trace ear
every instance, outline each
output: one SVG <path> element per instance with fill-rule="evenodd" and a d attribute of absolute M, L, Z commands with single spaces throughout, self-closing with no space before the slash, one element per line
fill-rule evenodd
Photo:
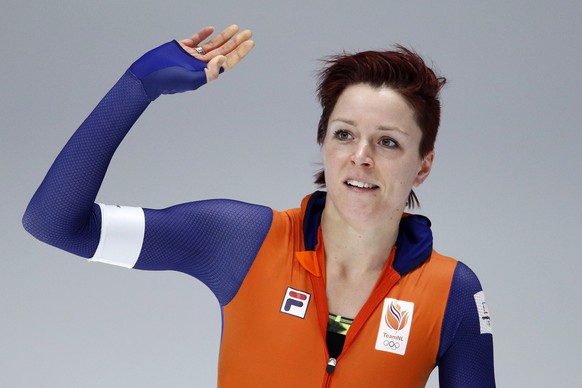
<path fill-rule="evenodd" d="M 414 188 L 420 186 L 426 179 L 429 175 L 431 170 L 435 154 L 434 150 L 432 150 L 424 157 L 422 161 L 418 172 L 413 184 Z"/>

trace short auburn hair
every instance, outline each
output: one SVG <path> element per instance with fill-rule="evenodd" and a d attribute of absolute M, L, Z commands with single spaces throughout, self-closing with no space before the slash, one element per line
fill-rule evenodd
<path fill-rule="evenodd" d="M 433 150 L 440 122 L 441 110 L 441 104 L 439 98 L 439 92 L 446 82 L 444 77 L 437 76 L 433 70 L 427 66 L 422 58 L 416 53 L 398 44 L 393 51 L 366 51 L 353 54 L 342 54 L 329 57 L 323 60 L 325 65 L 318 74 L 317 94 L 322 108 L 322 113 L 319 121 L 317 133 L 317 141 L 321 146 L 326 136 L 329 119 L 339 97 L 347 87 L 356 84 L 366 84 L 376 88 L 387 87 L 397 92 L 404 98 L 414 111 L 416 121 L 423 134 L 419 147 L 419 154 L 421 158 L 425 157 L 429 152 Z M 323 168 L 315 174 L 315 183 L 320 187 L 325 187 L 325 177 Z M 412 190 L 406 205 L 412 208 L 419 204 L 418 199 Z"/>

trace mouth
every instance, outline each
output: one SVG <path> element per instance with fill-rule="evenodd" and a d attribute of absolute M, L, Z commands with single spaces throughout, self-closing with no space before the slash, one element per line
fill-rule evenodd
<path fill-rule="evenodd" d="M 358 181 L 356 180 L 350 179 L 344 182 L 344 183 L 349 186 L 358 188 L 363 189 L 377 189 L 380 187 L 379 186 L 372 184 Z"/>

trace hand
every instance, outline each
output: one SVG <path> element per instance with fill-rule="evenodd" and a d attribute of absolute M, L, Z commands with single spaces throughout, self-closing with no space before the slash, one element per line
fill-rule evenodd
<path fill-rule="evenodd" d="M 221 69 L 228 70 L 235 66 L 251 51 L 254 46 L 254 41 L 251 40 L 252 34 L 250 30 L 245 30 L 237 34 L 240 28 L 236 25 L 231 25 L 225 29 L 219 34 L 206 43 L 201 43 L 215 32 L 213 27 L 205 27 L 189 38 L 178 41 L 183 49 L 195 58 L 208 63 L 207 68 L 204 69 L 208 82 L 217 79 Z M 205 51 L 204 55 L 199 54 L 193 47 L 200 46 Z"/>

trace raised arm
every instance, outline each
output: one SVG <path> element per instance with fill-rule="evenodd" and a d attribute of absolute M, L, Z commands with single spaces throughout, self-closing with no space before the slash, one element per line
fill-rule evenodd
<path fill-rule="evenodd" d="M 216 79 L 221 71 L 233 68 L 247 55 L 254 46 L 249 30 L 238 33 L 238 27 L 234 25 L 227 28 L 214 38 L 204 43 L 213 33 L 213 28 L 207 26 L 186 40 L 169 42 L 147 53 L 134 63 L 113 87 L 76 131 L 57 157 L 29 204 L 23 218 L 23 225 L 33 236 L 49 244 L 87 258 L 94 257 L 100 243 L 102 227 L 102 208 L 94 202 L 113 154 L 131 127 L 150 103 L 161 94 L 169 94 L 197 89 L 208 81 Z M 204 54 L 200 54 L 194 47 L 201 46 Z M 123 231 L 117 238 L 124 239 Z"/>

